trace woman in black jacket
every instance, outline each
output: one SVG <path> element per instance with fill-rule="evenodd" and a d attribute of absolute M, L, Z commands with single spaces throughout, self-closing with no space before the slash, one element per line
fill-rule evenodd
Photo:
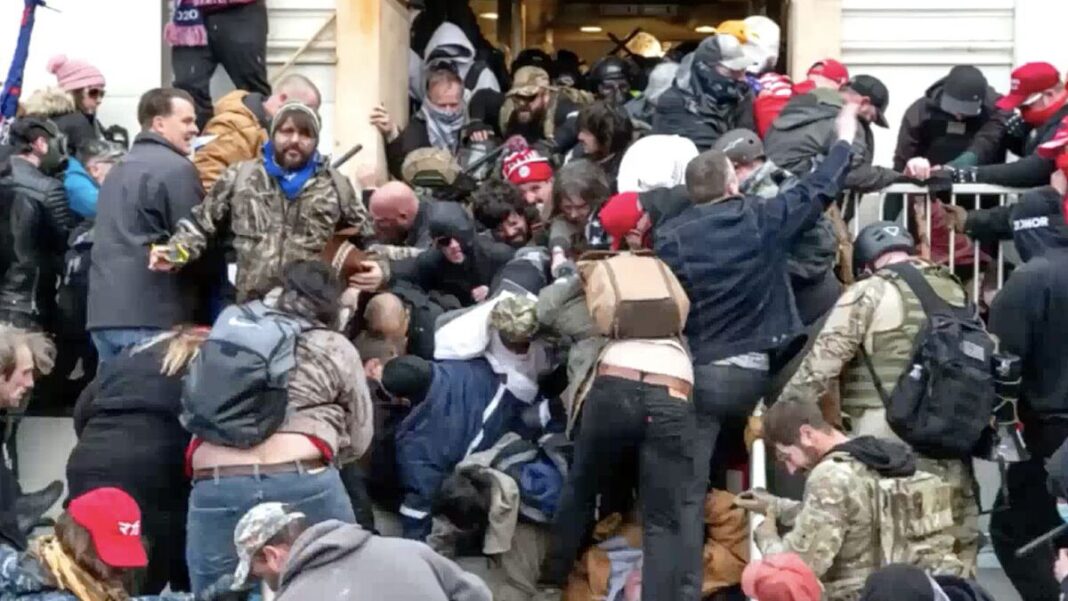
<path fill-rule="evenodd" d="M 78 441 L 67 463 L 67 477 L 70 499 L 99 487 L 116 487 L 128 492 L 142 509 L 142 527 L 149 553 L 148 573 L 141 594 L 158 594 L 169 582 L 171 590 L 190 590 L 185 557 L 186 519 L 190 487 L 184 466 L 184 458 L 190 436 L 178 422 L 183 374 L 207 334 L 207 329 L 179 327 L 131 349 L 103 365 L 95 380 L 83 392 L 74 411 L 74 423 Z"/>

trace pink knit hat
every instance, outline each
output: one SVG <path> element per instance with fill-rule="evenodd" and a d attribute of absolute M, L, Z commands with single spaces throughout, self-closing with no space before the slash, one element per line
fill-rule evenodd
<path fill-rule="evenodd" d="M 82 60 L 71 59 L 61 54 L 52 57 L 47 64 L 48 71 L 56 76 L 58 84 L 63 90 L 68 92 L 79 89 L 105 86 L 105 78 L 97 68 Z"/>

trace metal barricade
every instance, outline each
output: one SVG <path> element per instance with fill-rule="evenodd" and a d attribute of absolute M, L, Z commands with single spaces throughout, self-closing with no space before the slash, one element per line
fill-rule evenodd
<path fill-rule="evenodd" d="M 749 489 L 767 488 L 767 465 L 766 446 L 762 437 L 754 440 L 749 455 L 750 476 L 749 481 Z M 749 516 L 749 557 L 752 562 L 760 559 L 762 555 L 755 542 L 754 532 L 764 520 L 764 516 L 752 512 Z M 762 417 L 764 410 L 763 400 L 753 412 L 753 417 Z"/>
<path fill-rule="evenodd" d="M 904 228 L 909 228 L 910 224 L 917 224 L 920 232 L 920 253 L 925 258 L 930 259 L 930 242 L 932 238 L 932 195 L 927 188 L 908 184 L 894 184 L 878 192 L 867 194 L 851 194 L 845 199 L 849 206 L 847 212 L 852 215 L 851 228 L 854 238 L 865 225 L 882 219 L 888 195 L 901 194 L 904 200 L 899 218 Z M 959 184 L 954 186 L 950 196 L 950 205 L 960 206 L 959 197 L 973 197 L 972 207 L 966 207 L 969 211 L 981 210 L 981 198 L 997 196 L 998 200 L 997 206 L 1003 207 L 1018 202 L 1020 195 L 1028 191 L 985 184 Z M 978 302 L 981 298 L 983 277 L 981 244 L 973 241 L 973 273 L 971 294 L 973 301 Z M 998 245 L 996 261 L 997 276 L 996 289 L 1000 290 L 1004 283 L 1005 243 L 1001 241 Z M 954 228 L 950 227 L 948 233 L 947 267 L 953 271 L 956 267 L 956 239 L 958 235 Z M 876 212 L 872 213 L 872 197 L 878 200 L 874 205 Z M 922 207 L 922 214 L 917 216 L 916 206 Z"/>

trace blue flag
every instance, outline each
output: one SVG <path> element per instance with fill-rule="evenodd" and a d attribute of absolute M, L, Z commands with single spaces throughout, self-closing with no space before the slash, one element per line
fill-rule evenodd
<path fill-rule="evenodd" d="M 1 138 L 6 138 L 6 131 L 10 121 L 15 118 L 22 86 L 24 72 L 29 50 L 29 45 L 35 18 L 36 7 L 45 5 L 44 0 L 24 0 L 25 4 L 21 21 L 19 34 L 14 56 L 0 97 L 0 133 L 4 134 Z"/>

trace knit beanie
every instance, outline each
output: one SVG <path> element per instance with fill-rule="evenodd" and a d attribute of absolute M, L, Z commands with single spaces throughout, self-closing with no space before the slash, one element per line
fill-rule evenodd
<path fill-rule="evenodd" d="M 276 113 L 271 123 L 270 132 L 272 137 L 279 126 L 284 123 L 286 118 L 292 113 L 303 113 L 310 117 L 315 134 L 317 138 L 321 129 L 321 121 L 317 112 L 310 107 L 300 102 L 292 101 L 283 105 Z"/>
<path fill-rule="evenodd" d="M 47 70 L 56 76 L 58 84 L 63 90 L 69 92 L 80 89 L 105 86 L 105 78 L 97 68 L 85 61 L 76 59 L 71 59 L 61 54 L 52 57 L 47 64 Z"/>
<path fill-rule="evenodd" d="M 552 167 L 548 160 L 536 151 L 529 148 L 509 155 L 504 159 L 502 172 L 505 178 L 514 185 L 552 180 L 554 174 Z"/>
<path fill-rule="evenodd" d="M 408 399 L 414 404 L 423 402 L 433 380 L 433 369 L 431 363 L 417 356 L 409 355 L 390 360 L 383 368 L 382 379 L 382 387 L 392 395 Z"/>
<path fill-rule="evenodd" d="M 619 250 L 627 233 L 636 228 L 643 214 L 642 208 L 639 202 L 639 194 L 635 192 L 626 192 L 614 196 L 608 199 L 600 210 L 599 215 L 602 226 L 611 238 L 611 250 Z"/>
<path fill-rule="evenodd" d="M 742 574 L 742 587 L 747 596 L 758 601 L 820 601 L 822 594 L 822 587 L 814 573 L 796 553 L 784 553 L 765 557 L 761 560 L 749 563 Z"/>

